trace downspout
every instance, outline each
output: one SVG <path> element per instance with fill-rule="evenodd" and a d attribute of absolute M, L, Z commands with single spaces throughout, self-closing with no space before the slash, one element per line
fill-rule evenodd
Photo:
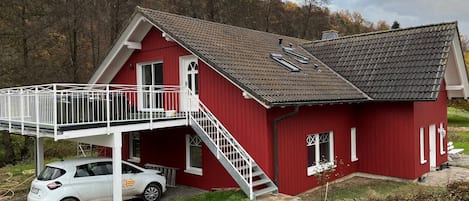
<path fill-rule="evenodd" d="M 278 187 L 279 181 L 279 171 L 278 164 L 279 166 L 278 151 L 278 124 L 279 122 L 292 117 L 298 114 L 300 106 L 295 106 L 295 108 L 293 112 L 282 115 L 274 119 L 273 124 L 273 155 L 274 175 L 274 182 Z"/>

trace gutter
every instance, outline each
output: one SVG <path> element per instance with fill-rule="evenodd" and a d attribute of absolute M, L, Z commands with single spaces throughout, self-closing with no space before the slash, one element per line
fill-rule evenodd
<path fill-rule="evenodd" d="M 278 124 L 279 122 L 292 117 L 298 114 L 300 106 L 296 105 L 294 111 L 286 114 L 284 114 L 274 119 L 273 124 L 273 156 L 274 176 L 274 182 L 277 186 L 278 188 L 279 180 L 279 169 L 278 164 L 279 166 L 278 151 Z"/>

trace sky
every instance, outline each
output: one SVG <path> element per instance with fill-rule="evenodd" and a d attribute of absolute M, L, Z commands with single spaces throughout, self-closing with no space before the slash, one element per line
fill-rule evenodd
<path fill-rule="evenodd" d="M 380 20 L 385 20 L 390 26 L 395 21 L 399 22 L 402 28 L 437 23 L 458 21 L 459 32 L 463 35 L 469 36 L 469 0 L 331 0 L 328 6 L 332 11 L 349 10 L 350 12 L 357 11 L 368 21 L 376 23 Z M 305 0 L 291 0 L 300 4 Z"/>

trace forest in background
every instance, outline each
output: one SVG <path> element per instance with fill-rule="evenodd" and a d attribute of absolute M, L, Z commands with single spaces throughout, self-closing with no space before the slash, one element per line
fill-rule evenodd
<path fill-rule="evenodd" d="M 300 5 L 288 1 L 276 0 L 16 0 L 14 1 L 0 1 L 0 88 L 16 86 L 59 82 L 64 83 L 86 83 L 120 33 L 137 6 L 149 8 L 226 24 L 312 40 L 320 39 L 322 31 L 333 29 L 339 31 L 340 36 L 374 31 L 391 29 L 390 25 L 384 21 L 373 23 L 364 19 L 360 13 L 346 11 L 332 12 L 328 9 L 329 0 L 306 0 Z M 34 145 L 34 138 L 2 133 L 0 148 L 0 166 L 31 158 Z M 58 149 L 71 149 L 66 143 L 55 150 L 48 151 L 52 154 L 73 152 L 74 149 L 66 151 Z M 391 27 L 398 28 L 399 24 L 395 21 Z M 465 48 L 467 42 L 463 40 Z"/>

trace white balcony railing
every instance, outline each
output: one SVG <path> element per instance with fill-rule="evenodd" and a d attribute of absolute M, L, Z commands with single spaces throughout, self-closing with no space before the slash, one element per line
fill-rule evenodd
<path fill-rule="evenodd" d="M 115 124 L 122 124 L 143 121 L 150 121 L 173 118 L 182 118 L 186 117 L 186 113 L 180 111 L 180 101 L 181 93 L 186 93 L 180 90 L 179 86 L 110 85 L 64 84 L 49 84 L 5 89 L 0 89 L 0 121 L 1 127 L 6 127 L 11 130 L 13 128 L 24 130 L 26 129 L 39 131 L 44 129 L 54 133 L 55 137 L 62 129 L 67 127 L 92 125 L 109 127 Z"/>

